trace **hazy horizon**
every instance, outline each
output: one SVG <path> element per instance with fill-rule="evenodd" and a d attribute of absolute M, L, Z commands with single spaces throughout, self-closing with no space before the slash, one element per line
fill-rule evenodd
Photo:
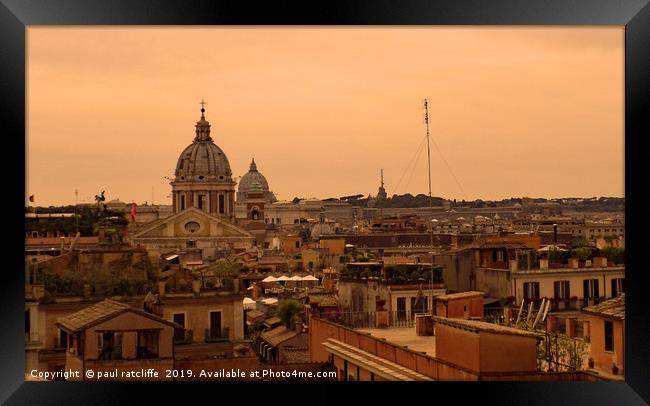
<path fill-rule="evenodd" d="M 155 204 L 170 204 L 171 185 L 163 178 L 172 176 L 180 153 L 193 139 L 202 97 L 207 103 L 205 116 L 212 126 L 212 137 L 228 156 L 234 179 L 247 173 L 252 156 L 279 200 L 377 194 L 382 167 L 387 194 L 428 194 L 427 157 L 422 98 L 430 99 L 432 195 L 452 200 L 500 200 L 514 197 L 561 198 L 624 197 L 624 27 L 272 27 L 28 27 L 27 32 L 27 81 L 26 196 L 35 195 L 35 206 L 75 204 L 75 189 L 79 189 L 79 203 L 92 203 L 94 195 L 106 190 L 106 200 L 146 202 Z"/>

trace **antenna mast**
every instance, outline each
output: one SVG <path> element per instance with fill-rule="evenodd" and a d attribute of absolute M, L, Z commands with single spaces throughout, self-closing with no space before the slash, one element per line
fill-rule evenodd
<path fill-rule="evenodd" d="M 78 218 L 77 214 L 78 198 L 78 191 L 79 190 L 75 189 L 75 207 L 74 211 L 75 215 L 75 233 L 78 233 Z"/>
<path fill-rule="evenodd" d="M 430 213 L 433 214 L 432 207 L 432 198 L 431 183 L 430 150 L 430 136 L 429 125 L 428 102 L 428 98 L 424 98 L 425 119 L 427 142 L 428 166 L 428 177 L 429 197 L 429 201 Z M 433 315 L 433 273 L 434 269 L 433 262 L 433 230 L 431 226 L 431 218 L 427 225 L 430 231 L 430 235 L 431 257 L 430 259 L 431 263 L 431 269 L 430 294 L 432 298 L 431 303 L 431 312 Z"/>

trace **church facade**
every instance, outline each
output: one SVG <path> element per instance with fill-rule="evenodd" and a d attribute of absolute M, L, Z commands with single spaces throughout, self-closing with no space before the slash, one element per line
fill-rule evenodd
<path fill-rule="evenodd" d="M 202 259 L 216 258 L 220 251 L 226 252 L 247 249 L 255 245 L 255 238 L 252 233 L 235 222 L 235 187 L 237 183 L 233 178 L 229 162 L 223 150 L 215 144 L 211 136 L 210 123 L 204 118 L 205 109 L 202 107 L 200 120 L 196 123 L 194 140 L 181 153 L 178 159 L 174 178 L 171 183 L 172 189 L 172 215 L 143 225 L 132 235 L 132 242 L 147 249 L 152 257 L 158 257 L 165 253 L 188 249 L 201 251 Z"/>

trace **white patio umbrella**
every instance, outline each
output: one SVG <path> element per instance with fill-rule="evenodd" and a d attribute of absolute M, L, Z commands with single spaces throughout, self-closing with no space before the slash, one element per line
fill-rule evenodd
<path fill-rule="evenodd" d="M 290 280 L 290 278 L 285 275 L 283 275 L 278 278 L 277 279 L 278 282 Z"/>
<path fill-rule="evenodd" d="M 278 303 L 278 299 L 276 298 L 268 298 L 263 300 L 262 299 L 262 303 L 269 305 L 269 304 L 273 304 Z"/>
<path fill-rule="evenodd" d="M 302 278 L 303 281 L 318 281 L 320 280 L 312 275 L 309 275 Z"/>
<path fill-rule="evenodd" d="M 243 305 L 244 309 L 255 309 L 256 307 L 256 301 L 250 298 L 246 297 L 243 299 Z"/>
<path fill-rule="evenodd" d="M 261 281 L 263 282 L 277 282 L 278 280 L 278 279 L 270 275 L 268 276 Z"/>
<path fill-rule="evenodd" d="M 287 279 L 287 280 L 296 281 L 301 281 L 303 280 L 301 276 L 296 275 L 292 276 L 293 277 Z"/>

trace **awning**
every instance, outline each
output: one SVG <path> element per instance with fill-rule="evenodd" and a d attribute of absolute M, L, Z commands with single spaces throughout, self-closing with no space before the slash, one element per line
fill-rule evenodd
<path fill-rule="evenodd" d="M 179 255 L 177 254 L 173 254 L 175 255 L 171 255 L 167 257 L 165 257 L 165 260 L 170 261 L 174 259 L 179 257 Z"/>

